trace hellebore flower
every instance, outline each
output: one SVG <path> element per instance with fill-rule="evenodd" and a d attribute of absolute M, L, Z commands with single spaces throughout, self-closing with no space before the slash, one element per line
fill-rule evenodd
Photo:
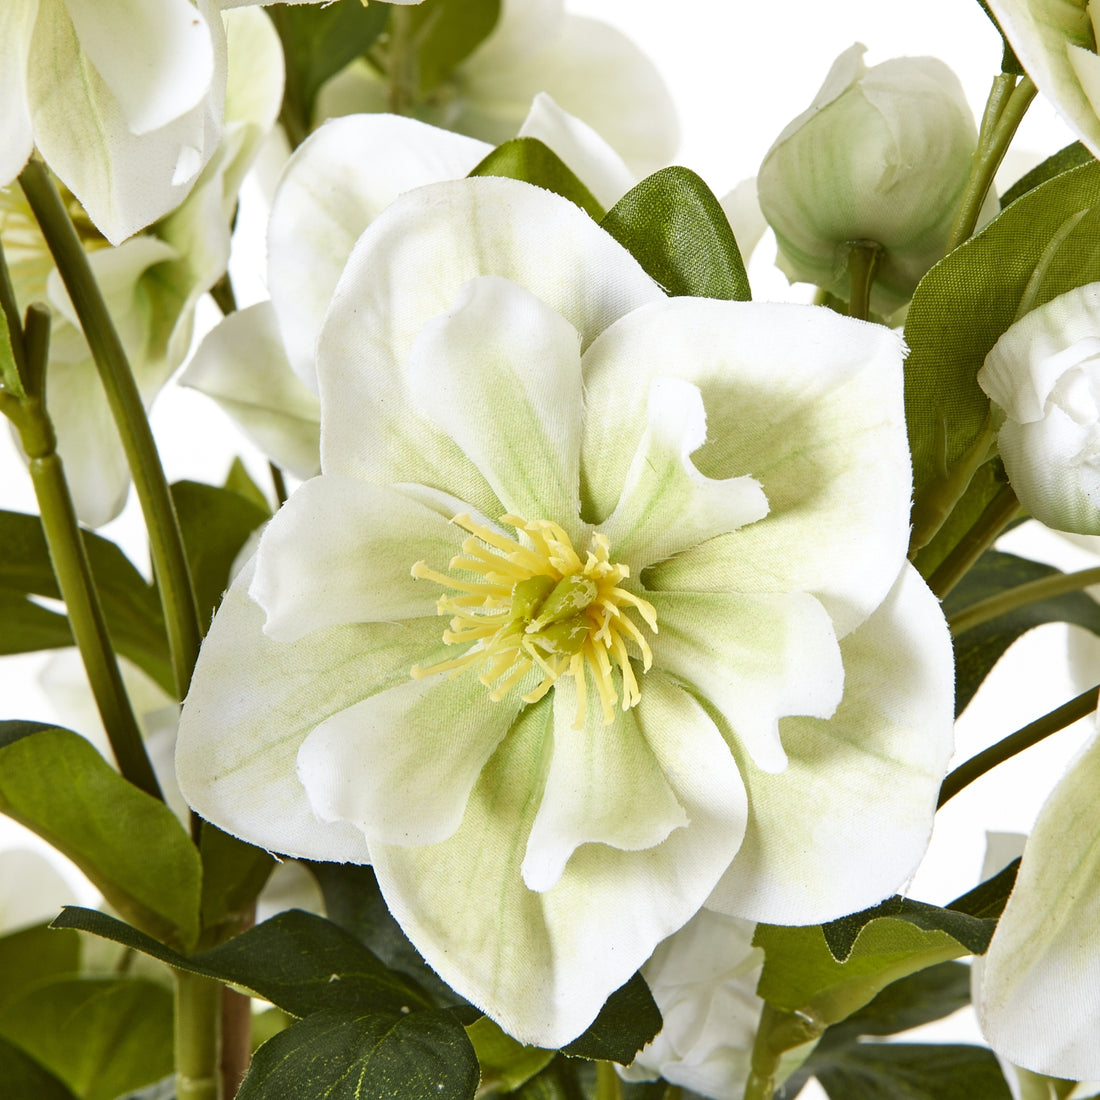
<path fill-rule="evenodd" d="M 1001 336 L 976 377 L 980 386 L 1004 411 L 1006 419 L 998 435 L 998 444 L 1009 480 L 1023 506 L 1038 520 L 1053 529 L 1081 534 L 1100 534 L 1100 283 L 1093 283 L 1067 292 L 1025 315 Z"/>
<path fill-rule="evenodd" d="M 757 180 L 761 208 L 776 234 L 779 247 L 777 263 L 791 281 L 808 281 L 847 300 L 849 293 L 847 262 L 851 242 L 873 242 L 883 249 L 871 294 L 871 307 L 885 316 L 907 302 L 925 272 L 944 255 L 951 225 L 969 173 L 977 136 L 974 120 L 957 77 L 943 62 L 931 57 L 902 57 L 866 69 L 862 59 L 865 47 L 856 43 L 838 57 L 809 108 L 783 130 L 763 160 Z"/>
<path fill-rule="evenodd" d="M 975 1005 L 983 1034 L 999 1056 L 1032 1072 L 1077 1081 L 1100 1080 L 1100 1047 L 1096 1044 L 1097 991 L 1100 986 L 1100 899 L 1100 804 L 1096 797 L 1100 776 L 1100 738 L 1092 738 L 1048 798 L 1025 845 L 1017 880 L 982 963 L 980 981 L 975 983 Z"/>
<path fill-rule="evenodd" d="M 221 143 L 181 206 L 148 230 L 112 248 L 67 188 L 63 192 L 110 313 L 128 357 L 144 401 L 149 406 L 189 350 L 195 305 L 225 270 L 229 258 L 231 226 L 239 186 L 265 134 L 275 122 L 282 96 L 282 53 L 278 38 L 267 17 L 256 11 L 238 11 L 226 15 L 228 78 Z M 98 526 L 115 517 L 125 504 L 130 475 L 107 400 L 77 316 L 31 212 L 17 184 L 0 190 L 0 233 L 19 305 L 46 301 L 53 312 L 47 401 L 79 516 L 87 525 Z"/>
<path fill-rule="evenodd" d="M 951 650 L 939 606 L 906 562 L 910 472 L 902 408 L 900 340 L 891 332 L 812 307 L 665 297 L 634 259 L 577 207 L 552 193 L 509 179 L 473 178 L 427 186 L 398 198 L 360 237 L 336 289 L 318 344 L 322 474 L 301 486 L 265 529 L 257 554 L 230 589 L 205 641 L 181 720 L 176 769 L 183 794 L 202 816 L 269 849 L 316 859 L 372 863 L 390 910 L 438 974 L 523 1042 L 557 1047 L 584 1030 L 609 995 L 704 904 L 747 919 L 812 924 L 875 903 L 909 876 L 924 850 L 951 740 Z"/>
<path fill-rule="evenodd" d="M 411 105 L 411 113 L 423 121 L 497 145 L 515 136 L 537 93 L 547 92 L 563 109 L 597 131 L 622 157 L 635 175 L 641 177 L 667 165 L 674 155 L 680 139 L 672 98 L 652 62 L 621 32 L 602 21 L 566 13 L 564 0 L 502 0 L 500 18 L 492 31 L 439 87 L 430 90 L 424 99 Z M 316 107 L 316 119 L 363 112 L 390 111 L 387 77 L 366 59 L 351 64 L 321 88 Z"/>
<path fill-rule="evenodd" d="M 1062 118 L 1094 155 L 1100 156 L 1100 58 L 1097 54 L 1097 40 L 1100 35 L 1097 8 L 1087 0 L 988 0 L 988 6 L 1022 65 L 1036 86 L 1051 103 Z"/>

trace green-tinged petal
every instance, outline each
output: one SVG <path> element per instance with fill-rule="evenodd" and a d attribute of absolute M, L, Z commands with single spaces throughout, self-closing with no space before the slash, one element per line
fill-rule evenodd
<path fill-rule="evenodd" d="M 217 402 L 269 458 L 304 480 L 319 473 L 320 407 L 316 395 L 305 386 L 289 365 L 271 302 L 263 302 L 229 315 L 206 335 L 178 381 L 202 392 Z"/>
<path fill-rule="evenodd" d="M 639 728 L 689 822 L 653 848 L 628 852 L 599 843 L 584 844 L 573 853 L 556 885 L 542 893 L 529 890 L 522 881 L 521 868 L 549 772 L 554 721 L 548 699 L 525 710 L 482 773 L 457 834 L 442 844 L 418 848 L 372 845 L 372 858 L 388 906 L 420 951 L 441 976 L 522 1042 L 554 1048 L 576 1036 L 590 1023 L 609 994 L 625 982 L 663 939 L 693 915 L 739 845 L 744 825 L 743 788 L 730 755 L 714 725 L 688 695 L 670 681 L 651 672 L 634 715 Z"/>
<path fill-rule="evenodd" d="M 32 32 L 38 0 L 10 0 L 0 6 L 0 101 L 5 107 L 0 113 L 0 185 L 5 185 L 14 179 L 24 165 L 32 150 L 34 141 L 26 89 L 27 65 Z"/>
<path fill-rule="evenodd" d="M 247 594 L 254 570 L 251 564 L 242 570 L 227 594 L 202 647 L 191 688 L 181 716 L 175 761 L 180 788 L 194 810 L 230 833 L 267 849 L 303 858 L 365 862 L 369 860 L 367 842 L 360 830 L 345 822 L 323 823 L 312 811 L 296 771 L 297 752 L 308 734 L 327 718 L 384 689 L 406 683 L 413 664 L 429 665 L 452 655 L 442 643 L 439 617 L 402 622 L 333 627 L 313 633 L 298 643 L 278 643 L 263 635 L 264 612 Z"/>
<path fill-rule="evenodd" d="M 462 286 L 451 311 L 425 324 L 407 361 L 407 382 L 415 408 L 425 418 L 422 427 L 412 421 L 413 409 L 406 412 L 406 429 L 429 434 L 435 424 L 457 447 L 455 462 L 472 462 L 507 511 L 531 519 L 575 517 L 578 509 L 578 467 L 583 409 L 579 334 L 566 320 L 531 293 L 507 279 L 485 275 Z M 395 480 L 423 479 L 420 461 L 416 459 L 395 471 Z M 462 496 L 480 503 L 487 495 L 476 491 Z M 391 441 L 382 438 L 379 444 L 388 449 Z M 447 476 L 456 484 L 455 471 Z"/>
<path fill-rule="evenodd" d="M 46 162 L 76 196 L 97 228 L 115 245 L 173 209 L 183 200 L 216 147 L 222 114 L 225 73 L 225 39 L 220 15 L 210 0 L 200 0 L 196 15 L 206 23 L 215 62 L 209 91 L 194 107 L 162 126 L 139 135 L 132 131 L 121 105 L 82 48 L 64 3 L 53 1 L 40 4 L 32 38 L 27 87 L 36 144 Z"/>
<path fill-rule="evenodd" d="M 291 364 L 304 382 L 316 389 L 316 345 L 322 321 L 340 274 L 360 234 L 399 194 L 425 184 L 463 177 L 491 150 L 485 143 L 425 125 L 412 119 L 389 115 L 355 115 L 326 122 L 300 146 L 288 162 L 272 205 L 268 231 L 268 283 Z"/>
<path fill-rule="evenodd" d="M 517 137 L 530 137 L 540 140 L 556 153 L 587 187 L 604 209 L 609 209 L 638 181 L 620 156 L 591 126 L 565 111 L 546 92 L 539 92 L 534 98 L 526 118 L 517 132 Z"/>
<path fill-rule="evenodd" d="M 691 458 L 702 474 L 712 478 L 753 477 L 761 484 L 769 506 L 766 518 L 712 539 L 648 570 L 646 585 L 657 590 L 772 592 L 808 591 L 823 602 L 841 636 L 868 616 L 891 588 L 906 553 L 911 479 L 902 403 L 902 341 L 884 327 L 851 320 L 820 307 L 673 298 L 637 311 L 606 331 L 584 356 L 587 414 L 581 478 L 584 517 L 597 523 L 612 513 L 646 423 L 650 380 L 671 373 L 699 387 L 707 416 L 707 441 Z"/>
<path fill-rule="evenodd" d="M 951 645 L 939 604 L 912 567 L 906 565 L 884 603 L 861 627 L 840 642 L 845 671 L 844 698 L 830 720 L 792 717 L 780 721 L 780 733 L 790 761 L 786 771 L 772 776 L 756 768 L 745 753 L 734 747 L 748 791 L 750 819 L 744 843 L 707 905 L 728 914 L 777 924 L 800 925 L 830 920 L 879 902 L 906 882 L 923 855 L 930 833 L 938 792 L 952 748 L 953 674 Z"/>
<path fill-rule="evenodd" d="M 392 622 L 436 615 L 437 586 L 411 576 L 413 563 L 424 559 L 445 566 L 459 549 L 464 533 L 438 512 L 393 488 L 326 474 L 303 484 L 277 513 L 262 536 L 250 595 L 266 612 L 265 635 L 279 642 L 294 642 L 314 630 L 351 623 Z"/>
<path fill-rule="evenodd" d="M 402 196 L 373 222 L 357 243 L 338 286 L 320 337 L 318 361 L 323 420 L 322 469 L 376 481 L 415 480 L 466 498 L 471 467 L 465 459 L 456 464 L 455 446 L 438 431 L 427 433 L 405 369 L 425 322 L 451 311 L 463 285 L 481 275 L 496 275 L 513 281 L 542 300 L 580 334 L 582 350 L 608 324 L 637 306 L 664 296 L 633 258 L 576 206 L 555 194 L 512 180 L 486 177 L 443 183 Z M 486 409 L 485 422 L 510 414 Z"/>
<path fill-rule="evenodd" d="M 645 567 L 720 534 L 725 534 L 766 517 L 769 506 L 758 481 L 746 476 L 717 480 L 702 476 L 689 457 L 706 439 L 706 417 L 699 388 L 678 378 L 655 378 L 650 383 L 647 407 L 647 427 L 630 466 L 618 505 L 601 529 L 614 548 L 616 556 L 629 562 L 635 574 Z"/>
<path fill-rule="evenodd" d="M 708 705 L 721 714 L 758 769 L 770 773 L 782 772 L 789 762 L 780 738 L 779 719 L 794 715 L 830 718 L 842 697 L 844 677 L 840 651 L 830 617 L 818 601 L 806 593 L 752 594 L 718 592 L 645 593 L 656 610 L 659 631 L 652 643 L 655 666 L 678 677 Z"/>
<path fill-rule="evenodd" d="M 600 708 L 588 706 L 583 729 L 575 729 L 577 694 L 572 678 L 559 679 L 553 694 L 552 757 L 537 815 L 531 829 L 522 866 L 523 880 L 529 889 L 545 893 L 558 883 L 573 853 L 584 844 L 601 844 L 625 851 L 637 851 L 657 846 L 675 830 L 688 826 L 689 820 L 662 771 L 661 764 L 647 740 L 639 714 L 633 709 L 620 713 L 612 725 L 605 725 Z"/>
<path fill-rule="evenodd" d="M 195 107 L 207 92 L 213 75 L 214 53 L 210 30 L 190 0 L 63 0 L 84 53 L 118 103 L 133 134 L 143 134 L 163 126 Z"/>
<path fill-rule="evenodd" d="M 515 693 L 497 704 L 477 676 L 466 670 L 453 677 L 438 675 L 399 684 L 330 717 L 307 736 L 298 754 L 298 775 L 315 813 L 325 821 L 347 821 L 360 829 L 372 844 L 423 845 L 447 840 L 459 828 L 474 784 L 523 705 Z M 444 719 L 461 715 L 460 731 Z"/>
<path fill-rule="evenodd" d="M 1096 103 L 1092 102 L 1079 74 L 1092 74 L 1099 66 L 1093 28 L 1090 22 L 1088 0 L 988 0 L 988 5 L 1026 72 L 1062 117 L 1094 154 L 1100 155 L 1100 121 Z M 1095 77 L 1090 78 L 1090 88 L 1095 92 Z"/>
<path fill-rule="evenodd" d="M 1100 986 L 1100 941 L 1098 937 L 1097 900 L 1100 895 L 1100 804 L 1095 796 L 1100 778 L 1100 739 L 1094 739 L 1075 761 L 1044 804 L 1026 845 L 1014 888 L 986 954 L 976 1006 L 983 1033 L 997 1053 L 1034 1072 L 1076 1080 L 1100 1079 L 1100 1052 L 1096 1040 L 1096 991 Z"/>

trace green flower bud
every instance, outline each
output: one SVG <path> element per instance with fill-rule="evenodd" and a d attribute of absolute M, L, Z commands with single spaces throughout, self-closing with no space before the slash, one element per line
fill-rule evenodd
<path fill-rule="evenodd" d="M 849 242 L 875 242 L 883 248 L 871 293 L 871 308 L 885 316 L 907 302 L 921 277 L 945 252 L 949 231 L 968 176 L 977 137 L 974 120 L 957 77 L 943 62 L 930 57 L 897 58 L 867 69 L 862 60 L 865 47 L 857 43 L 838 57 L 811 106 L 784 129 L 763 160 L 758 179 L 760 205 L 779 242 L 778 264 L 791 281 L 809 281 L 847 300 Z"/>

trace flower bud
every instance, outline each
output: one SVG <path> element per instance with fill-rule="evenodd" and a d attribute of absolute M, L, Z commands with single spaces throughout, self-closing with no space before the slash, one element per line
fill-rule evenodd
<path fill-rule="evenodd" d="M 764 159 L 758 178 L 760 204 L 779 241 L 778 264 L 791 281 L 809 281 L 845 299 L 849 297 L 847 266 L 849 242 L 875 242 L 883 249 L 871 295 L 871 309 L 889 315 L 909 299 L 921 277 L 945 253 L 949 231 L 969 174 L 970 158 L 977 140 L 975 124 L 958 79 L 944 63 L 931 57 L 897 58 L 867 69 L 861 57 L 866 48 L 857 43 L 838 57 L 811 106 L 784 129 Z"/>
<path fill-rule="evenodd" d="M 1006 418 L 997 440 L 1008 477 L 1022 505 L 1037 519 L 1053 529 L 1084 534 L 1100 534 L 1100 282 L 1067 292 L 1026 315 L 1003 334 L 987 357 L 976 379 L 984 391 L 1004 410 Z"/>

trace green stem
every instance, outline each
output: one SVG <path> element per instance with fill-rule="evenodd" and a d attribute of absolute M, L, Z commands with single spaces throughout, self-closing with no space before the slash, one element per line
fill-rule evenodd
<path fill-rule="evenodd" d="M 388 57 L 388 106 L 391 113 L 401 115 L 411 115 L 418 85 L 415 72 L 416 52 L 412 37 L 412 14 L 405 6 L 394 6 L 390 15 L 390 35 Z"/>
<path fill-rule="evenodd" d="M 1015 76 L 1001 72 L 994 80 L 983 117 L 977 147 L 972 157 L 971 171 L 948 239 L 947 252 L 952 251 L 970 237 L 973 232 L 995 174 L 1023 117 L 1036 93 L 1036 86 L 1026 74 L 1017 85 Z"/>
<path fill-rule="evenodd" d="M 974 604 L 948 619 L 952 635 L 957 636 L 998 616 L 1035 602 L 1080 590 L 1094 584 L 1100 584 L 1100 566 L 1067 574 L 1059 573 L 1016 586 Z"/>
<path fill-rule="evenodd" d="M 1049 736 L 1096 711 L 1100 694 L 1100 685 L 1097 685 L 981 752 L 954 770 L 945 778 L 939 794 L 938 807 L 942 806 L 967 786 L 995 767 Z"/>
<path fill-rule="evenodd" d="M 683 1090 L 681 1086 L 675 1085 L 669 1085 L 665 1093 L 664 1100 L 682 1100 L 683 1094 Z"/>
<path fill-rule="evenodd" d="M 596 1100 L 622 1100 L 622 1094 L 621 1083 L 617 1073 L 610 1062 L 604 1061 L 598 1061 L 596 1067 Z"/>
<path fill-rule="evenodd" d="M 763 1006 L 751 1056 L 751 1070 L 744 1093 L 744 1100 L 772 1100 L 780 1081 L 784 1053 L 822 1036 L 826 1023 L 810 1012 L 794 1012 L 776 1008 L 766 1001 Z"/>
<path fill-rule="evenodd" d="M 957 584 L 978 558 L 995 540 L 1005 527 L 1019 513 L 1019 503 L 1011 486 L 1005 485 L 998 492 L 982 512 L 977 521 L 927 579 L 930 588 L 941 600 Z"/>
<path fill-rule="evenodd" d="M 868 239 L 848 242 L 849 298 L 848 316 L 862 320 L 867 320 L 870 312 L 870 296 L 874 278 L 883 254 L 882 245 Z"/>
<path fill-rule="evenodd" d="M 184 698 L 203 636 L 178 520 L 159 456 L 137 386 L 119 338 L 96 283 L 83 248 L 65 208 L 43 164 L 33 157 L 19 175 L 19 182 L 39 224 L 79 318 L 112 409 L 148 529 L 150 550 L 163 608 L 178 698 Z"/>
<path fill-rule="evenodd" d="M 222 986 L 214 980 L 184 971 L 176 970 L 175 1023 L 176 1100 L 222 1100 L 219 1045 L 221 996 Z"/>

